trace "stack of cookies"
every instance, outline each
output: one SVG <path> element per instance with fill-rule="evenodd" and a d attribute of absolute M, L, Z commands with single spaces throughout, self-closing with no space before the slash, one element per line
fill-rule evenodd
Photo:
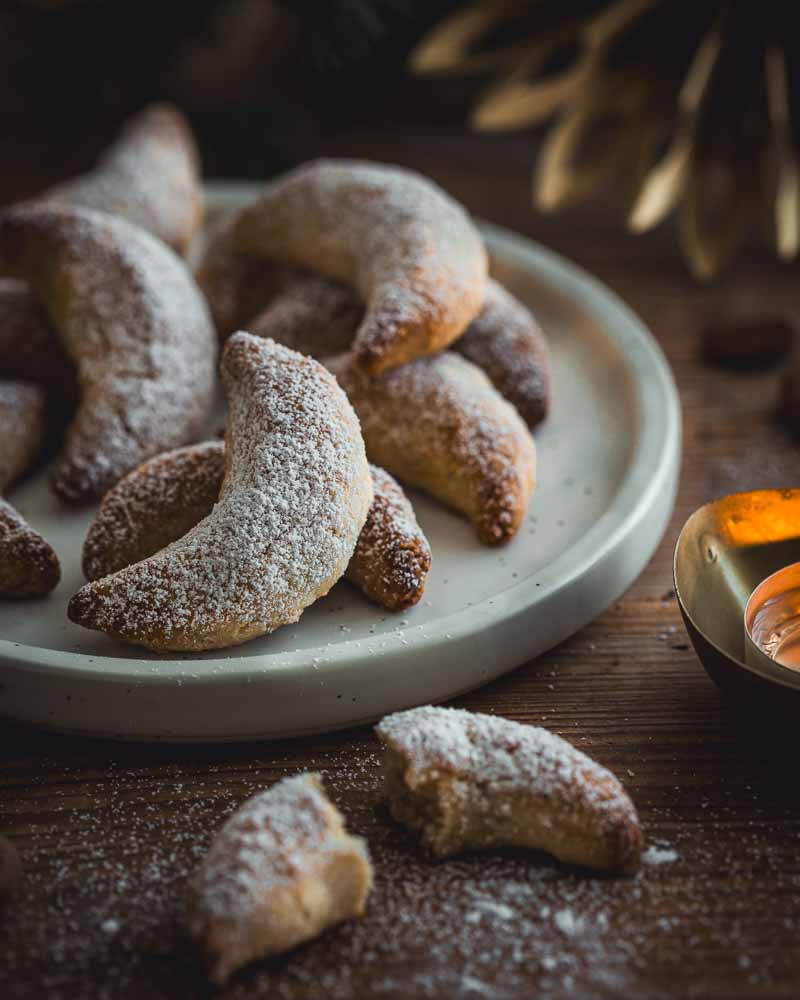
<path fill-rule="evenodd" d="M 188 126 L 177 110 L 159 104 L 134 119 L 92 172 L 0 215 L 0 424 L 0 490 L 13 485 L 56 440 L 61 442 L 50 482 L 67 504 L 101 503 L 84 544 L 85 585 L 68 604 L 73 622 L 158 651 L 198 651 L 235 645 L 291 622 L 344 576 L 389 611 L 409 608 L 421 598 L 431 562 L 430 546 L 398 481 L 426 492 L 470 520 L 484 545 L 505 544 L 517 533 L 535 485 L 535 450 L 530 430 L 546 416 L 550 397 L 546 344 L 530 311 L 490 278 L 484 242 L 465 210 L 430 181 L 405 169 L 363 162 L 323 161 L 307 164 L 268 185 L 252 203 L 224 218 L 209 238 L 194 276 L 182 258 L 202 224 L 203 202 L 197 152 Z M 0 595 L 10 597 L 43 595 L 58 583 L 58 559 L 52 549 L 5 499 L 0 502 Z M 219 349 L 229 417 L 224 440 L 201 441 L 212 407 Z"/>

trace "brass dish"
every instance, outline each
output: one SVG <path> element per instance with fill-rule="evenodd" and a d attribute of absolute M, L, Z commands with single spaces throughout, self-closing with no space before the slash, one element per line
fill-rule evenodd
<path fill-rule="evenodd" d="M 677 599 L 690 640 L 708 675 L 727 693 L 748 707 L 776 709 L 794 714 L 800 712 L 800 673 L 765 657 L 757 666 L 745 662 L 744 610 L 751 592 L 767 577 L 778 570 L 800 560 L 800 489 L 754 491 L 732 494 L 701 507 L 686 522 L 677 541 L 674 558 L 674 579 Z"/>

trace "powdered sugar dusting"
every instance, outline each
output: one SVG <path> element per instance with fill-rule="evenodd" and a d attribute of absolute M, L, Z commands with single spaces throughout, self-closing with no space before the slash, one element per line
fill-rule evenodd
<path fill-rule="evenodd" d="M 125 477 L 105 495 L 87 533 L 83 547 L 83 569 L 88 580 L 95 580 L 148 557 L 179 538 L 210 513 L 219 497 L 225 470 L 225 449 L 223 440 L 213 440 L 163 453 L 151 459 Z"/>
<path fill-rule="evenodd" d="M 404 755 L 409 769 L 407 773 L 409 781 L 423 780 L 424 772 L 430 771 L 479 776 L 481 781 L 494 788 L 513 789 L 533 789 L 542 796 L 550 797 L 573 794 L 576 784 L 596 784 L 588 792 L 597 796 L 597 804 L 612 810 L 621 805 L 628 807 L 630 802 L 621 785 L 609 772 L 562 738 L 543 728 L 525 725 L 497 716 L 432 706 L 423 707 L 390 714 L 377 726 L 376 731 L 383 742 Z"/>
<path fill-rule="evenodd" d="M 268 341 L 241 332 L 228 341 L 222 365 L 229 405 L 226 477 L 220 498 L 212 513 L 189 533 L 149 559 L 83 588 L 73 600 L 69 611 L 76 621 L 146 645 L 174 649 L 220 648 L 265 633 L 298 618 L 305 607 L 327 591 L 343 573 L 352 554 L 371 502 L 371 483 L 356 416 L 335 381 L 319 364 Z"/>
<path fill-rule="evenodd" d="M 450 351 L 435 357 L 417 360 L 379 376 L 364 376 L 348 356 L 340 356 L 327 362 L 348 395 L 358 415 L 370 459 L 410 485 L 419 487 L 471 517 L 482 541 L 495 544 L 513 537 L 525 512 L 535 479 L 535 448 L 529 432 L 516 410 L 497 393 L 480 369 Z"/>
<path fill-rule="evenodd" d="M 39 533 L 33 529 L 16 509 L 0 496 L 0 597 L 27 597 L 44 595 L 56 586 L 60 577 L 59 561 L 53 549 Z"/>
<path fill-rule="evenodd" d="M 225 466 L 225 442 L 216 440 L 168 452 L 151 459 L 118 483 L 105 497 L 88 531 L 83 548 L 84 573 L 89 580 L 98 579 L 148 557 L 177 540 L 212 512 L 223 482 Z M 345 576 L 368 596 L 389 609 L 407 608 L 422 596 L 431 559 L 430 547 L 414 516 L 413 508 L 397 483 L 384 470 L 370 466 L 374 497 Z"/>
<path fill-rule="evenodd" d="M 642 843 L 636 812 L 623 787 L 611 773 L 552 732 L 498 717 L 459 710 L 427 706 L 389 715 L 375 729 L 387 749 L 387 785 L 394 813 L 401 821 L 421 829 L 423 838 L 437 854 L 449 854 L 483 844 L 515 844 L 545 848 L 560 857 L 619 870 L 636 870 Z M 579 843 L 573 858 L 572 839 Z"/>
<path fill-rule="evenodd" d="M 548 414 L 550 398 L 550 369 L 547 345 L 535 319 L 528 309 L 495 281 L 489 280 L 482 310 L 463 335 L 453 345 L 453 349 L 483 369 L 501 395 L 513 404 L 530 428 L 536 425 Z"/>
<path fill-rule="evenodd" d="M 651 844 L 644 852 L 642 856 L 643 863 L 650 865 L 660 865 L 673 863 L 678 860 L 680 856 L 677 851 L 667 845 Z"/>
<path fill-rule="evenodd" d="M 46 387 L 51 397 L 72 399 L 75 395 L 76 383 L 75 370 L 46 314 L 34 295 L 23 283 L 9 279 L 0 279 L 0 348 L 1 368 L 4 377 L 31 381 Z"/>
<path fill-rule="evenodd" d="M 324 795 L 319 774 L 306 774 L 283 780 L 245 802 L 218 832 L 207 855 L 192 879 L 193 910 L 198 923 L 205 923 L 217 916 L 227 920 L 242 919 L 261 905 L 271 889 L 311 873 L 320 853 L 340 851 L 344 848 L 357 850 L 366 858 L 364 846 L 346 833 L 341 815 Z"/>
<path fill-rule="evenodd" d="M 531 428 L 547 415 L 550 399 L 550 368 L 547 344 L 533 316 L 527 308 L 495 281 L 490 279 L 482 309 L 461 337 L 454 341 L 451 348 L 482 369 L 500 394 L 512 404 Z M 352 346 L 353 336 L 364 316 L 363 308 L 354 293 L 347 287 L 322 277 L 295 272 L 293 278 L 268 306 L 245 325 L 253 332 L 320 359 L 345 352 Z M 266 285 L 278 282 L 278 276 L 268 271 Z M 251 279 L 247 284 L 249 290 L 265 285 Z M 231 253 L 222 247 L 219 254 Z"/>
<path fill-rule="evenodd" d="M 67 435 L 63 454 L 54 474 L 54 486 L 65 499 L 80 501 L 99 494 L 145 458 L 195 437 L 209 410 L 214 383 L 216 342 L 208 311 L 184 264 L 163 243 L 122 219 L 86 210 L 40 205 L 13 209 L 5 215 L 0 230 L 0 248 L 26 246 L 17 276 L 30 279 L 57 326 L 66 349 L 78 366 L 82 403 Z M 47 261 L 47 267 L 35 266 L 35 259 Z"/>
<path fill-rule="evenodd" d="M 263 310 L 251 318 L 245 327 L 252 333 L 273 339 L 277 342 L 321 360 L 347 351 L 351 347 L 355 333 L 364 317 L 364 308 L 353 290 L 339 283 L 317 275 L 308 275 L 293 270 L 291 282 Z M 260 266 L 274 273 L 275 267 L 265 263 Z"/>
<path fill-rule="evenodd" d="M 233 227 L 233 244 L 247 253 L 312 269 L 352 285 L 367 304 L 367 314 L 354 339 L 360 359 L 391 364 L 440 348 L 462 332 L 481 307 L 487 274 L 487 257 L 481 238 L 463 208 L 431 182 L 415 172 L 368 162 L 321 160 L 300 167 L 269 186 L 255 205 L 242 210 Z"/>
<path fill-rule="evenodd" d="M 233 244 L 232 233 L 238 213 L 225 216 L 211 228 L 204 251 L 195 272 L 198 284 L 207 300 L 220 338 L 224 340 L 237 329 L 250 329 L 249 322 L 282 288 L 284 278 L 296 279 L 298 272 L 293 268 L 279 266 L 238 251 Z M 285 345 L 295 348 L 291 342 Z"/>
<path fill-rule="evenodd" d="M 323 360 L 334 371 L 359 415 L 369 456 L 406 482 L 422 488 L 474 518 L 483 541 L 496 543 L 508 540 L 517 529 L 533 485 L 535 465 L 534 446 L 517 410 L 499 397 L 506 394 L 532 424 L 543 417 L 548 403 L 549 381 L 546 346 L 528 310 L 492 281 L 490 298 L 466 335 L 479 364 L 484 366 L 494 386 L 472 362 L 449 353 L 404 365 L 380 377 L 364 377 L 348 351 L 363 313 L 350 289 L 318 276 L 298 276 L 247 326 L 251 331 Z M 223 243 L 216 251 L 225 260 L 230 259 Z M 248 294 L 262 285 L 251 280 Z M 221 281 L 223 288 L 230 292 L 231 281 Z M 219 298 L 211 288 L 211 301 Z"/>
<path fill-rule="evenodd" d="M 0 492 L 4 490 L 33 466 L 37 460 L 44 443 L 45 431 L 45 401 L 43 392 L 36 386 L 28 383 L 0 381 Z"/>
<path fill-rule="evenodd" d="M 373 465 L 370 468 L 374 490 L 373 502 L 346 575 L 349 580 L 362 588 L 369 597 L 391 610 L 401 610 L 418 602 L 424 590 L 432 558 L 429 544 L 416 519 L 411 503 L 393 478 L 381 468 Z"/>
<path fill-rule="evenodd" d="M 576 916 L 571 909 L 566 908 L 557 911 L 553 916 L 553 920 L 559 931 L 569 937 L 574 937 L 583 929 L 583 922 L 581 918 Z"/>
<path fill-rule="evenodd" d="M 671 992 L 688 993 L 712 971 L 723 992 L 792 994 L 799 966 L 794 942 L 800 922 L 787 914 L 799 896 L 795 841 L 784 825 L 794 816 L 791 795 L 778 804 L 772 787 L 755 789 L 744 798 L 726 794 L 707 810 L 698 808 L 718 778 L 707 774 L 699 785 L 671 786 L 672 757 L 654 742 L 621 755 L 620 760 L 658 762 L 662 769 L 642 793 L 643 818 L 655 843 L 671 843 L 687 864 L 647 866 L 633 879 L 594 878 L 526 851 L 492 851 L 433 863 L 385 810 L 379 757 L 361 734 L 322 735 L 310 741 L 195 747 L 136 746 L 54 737 L 45 742 L 12 728 L 2 796 L 3 829 L 21 849 L 24 875 L 11 911 L 4 911 L 0 993 L 11 1000 L 142 997 L 154 993 L 196 1000 L 209 996 L 185 932 L 185 886 L 219 827 L 241 802 L 305 765 L 324 771 L 326 791 L 346 818 L 348 830 L 368 839 L 377 877 L 364 917 L 335 928 L 283 958 L 248 967 L 227 989 L 225 996 L 285 1000 L 350 1000 L 367 996 L 385 1000 L 465 998 L 571 1000 L 575 997 L 661 996 L 665 980 L 675 984 Z M 722 791 L 744 790 L 754 766 L 740 757 Z M 763 920 L 777 893 L 786 901 L 786 922 Z M 581 928 L 570 937 L 557 928 L 555 914 L 568 910 Z M 108 919 L 120 924 L 115 935 L 101 929 Z"/>
<path fill-rule="evenodd" d="M 199 159 L 190 128 L 178 108 L 165 104 L 156 104 L 148 107 L 131 119 L 117 140 L 108 150 L 93 171 L 49 190 L 41 197 L 45 200 L 66 203 L 118 215 L 154 234 L 178 251 L 185 250 L 202 219 L 203 199 L 199 174 Z"/>
<path fill-rule="evenodd" d="M 55 587 L 60 577 L 58 558 L 52 548 L 12 505 L 0 496 L 0 596 L 33 596 L 45 594 Z M 26 383 L 0 381 L 0 491 L 4 491 L 35 465 L 43 448 L 45 435 L 45 396 L 39 387 Z"/>

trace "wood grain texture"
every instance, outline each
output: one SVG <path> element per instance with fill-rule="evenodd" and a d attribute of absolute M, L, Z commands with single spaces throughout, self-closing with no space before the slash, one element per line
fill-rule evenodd
<path fill-rule="evenodd" d="M 636 240 L 619 232 L 616 212 L 600 205 L 549 220 L 528 210 L 530 148 L 520 139 L 385 131 L 341 134 L 310 152 L 356 155 L 406 163 L 430 173 L 478 214 L 538 238 L 595 272 L 644 317 L 675 369 L 684 409 L 684 466 L 675 517 L 654 560 L 629 593 L 590 626 L 544 657 L 458 702 L 461 706 L 547 726 L 618 773 L 640 811 L 648 842 L 677 859 L 649 865 L 632 881 L 592 877 L 524 853 L 499 852 L 433 864 L 392 821 L 381 803 L 378 744 L 369 729 L 273 744 L 183 747 L 127 745 L 51 736 L 11 726 L 0 728 L 0 832 L 14 839 L 26 872 L 18 895 L 0 911 L 0 996 L 7 998 L 202 998 L 211 994 L 186 943 L 180 917 L 184 881 L 221 819 L 246 796 L 288 773 L 319 768 L 354 831 L 369 837 L 378 876 L 364 921 L 346 924 L 287 956 L 245 970 L 219 995 L 234 998 L 364 998 L 697 997 L 787 997 L 800 995 L 800 785 L 793 770 L 796 746 L 787 738 L 738 714 L 708 680 L 687 643 L 671 587 L 671 552 L 680 524 L 697 505 L 731 490 L 797 484 L 798 446 L 773 418 L 780 372 L 734 373 L 703 367 L 698 360 L 701 328 L 709 317 L 751 317 L 796 306 L 797 272 L 753 254 L 713 289 L 699 289 L 688 280 L 669 231 Z M 25 181 L 18 175 L 0 191 L 23 194 Z"/>

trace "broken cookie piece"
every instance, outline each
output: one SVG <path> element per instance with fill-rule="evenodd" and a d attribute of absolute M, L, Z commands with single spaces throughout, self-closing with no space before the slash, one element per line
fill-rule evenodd
<path fill-rule="evenodd" d="M 636 810 L 616 777 L 559 737 L 546 730 L 498 717 L 458 710 L 427 706 L 386 716 L 375 729 L 385 749 L 384 770 L 390 809 L 395 819 L 421 835 L 422 842 L 439 858 L 479 848 L 511 846 L 544 850 L 561 861 L 619 873 L 634 873 L 640 865 L 642 837 Z"/>
<path fill-rule="evenodd" d="M 349 917 L 361 915 L 372 883 L 372 870 L 365 842 L 346 832 L 343 818 L 325 794 L 319 774 L 306 774 L 283 780 L 248 800 L 226 821 L 191 880 L 189 892 L 189 931 L 203 953 L 211 980 L 221 986 L 236 969 L 256 959 L 283 952 Z"/>

